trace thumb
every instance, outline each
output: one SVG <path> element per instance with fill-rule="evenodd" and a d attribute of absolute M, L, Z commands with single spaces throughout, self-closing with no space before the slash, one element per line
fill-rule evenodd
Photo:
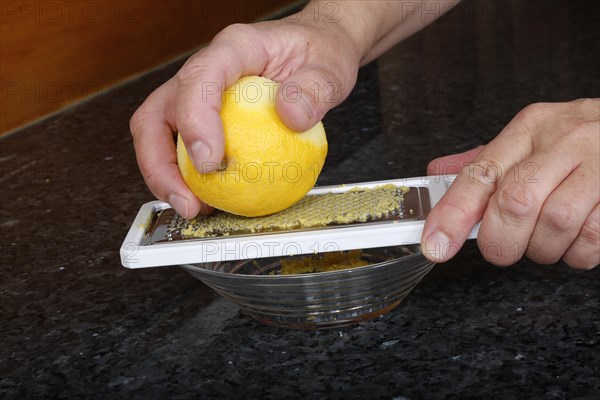
<path fill-rule="evenodd" d="M 301 132 L 308 130 L 319 122 L 329 110 L 338 105 L 347 98 L 356 82 L 357 71 L 348 72 L 340 74 L 319 68 L 307 66 L 303 66 L 283 81 L 278 90 L 276 100 L 276 110 L 283 122 L 291 129 Z"/>
<path fill-rule="evenodd" d="M 428 164 L 427 171 L 427 175 L 451 175 L 460 173 L 460 172 L 464 166 L 474 160 L 477 156 L 486 146 L 481 145 L 465 152 L 445 156 L 434 159 Z"/>

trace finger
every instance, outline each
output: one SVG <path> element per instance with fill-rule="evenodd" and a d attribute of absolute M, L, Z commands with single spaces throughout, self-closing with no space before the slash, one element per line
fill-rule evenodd
<path fill-rule="evenodd" d="M 483 144 L 474 148 L 464 152 L 440 157 L 433 160 L 427 165 L 427 175 L 454 175 L 459 173 L 467 164 L 472 162 L 481 152 L 485 147 Z"/>
<path fill-rule="evenodd" d="M 220 117 L 223 91 L 234 83 L 243 75 L 258 75 L 263 71 L 266 61 L 266 55 L 263 47 L 255 36 L 254 28 L 244 25 L 234 25 L 227 28 L 218 35 L 210 46 L 192 56 L 177 74 L 178 83 L 176 105 L 175 124 L 184 141 L 196 168 L 200 171 L 206 173 L 215 171 L 221 163 L 224 153 L 223 126 Z"/>
<path fill-rule="evenodd" d="M 579 269 L 591 269 L 600 265 L 600 203 L 598 203 L 586 219 L 578 235 L 564 255 L 563 260 L 571 267 Z"/>
<path fill-rule="evenodd" d="M 443 262 L 453 257 L 464 243 L 475 224 L 480 221 L 491 197 L 495 191 L 497 183 L 510 166 L 529 156 L 533 148 L 531 136 L 523 126 L 517 115 L 505 128 L 501 133 L 480 152 L 470 164 L 461 169 L 454 182 L 446 193 L 430 212 L 425 224 L 421 240 L 421 247 L 424 255 L 429 259 L 435 262 Z"/>
<path fill-rule="evenodd" d="M 544 264 L 553 264 L 559 260 L 575 240 L 579 234 L 585 221 L 599 201 L 600 183 L 594 179 L 590 180 L 583 166 L 579 166 L 551 193 L 544 203 L 526 251 L 526 256 L 537 263 Z"/>
<path fill-rule="evenodd" d="M 175 83 L 170 80 L 150 95 L 139 109 L 133 115 L 130 122 L 130 127 L 133 138 L 139 168 L 149 189 L 159 199 L 168 202 L 178 213 L 186 218 L 194 217 L 201 211 L 208 211 L 207 206 L 202 204 L 193 194 L 185 184 L 180 174 L 176 161 L 176 153 L 172 128 L 168 120 L 170 116 L 167 111 L 172 103 L 174 95 Z"/>
<path fill-rule="evenodd" d="M 337 66 L 325 67 L 321 64 L 309 63 L 303 65 L 292 74 L 283 80 L 278 90 L 276 98 L 276 107 L 278 115 L 287 126 L 296 131 L 306 131 L 318 123 L 330 109 L 341 103 L 350 93 L 356 81 L 356 71 L 343 71 L 344 67 L 334 71 Z"/>
<path fill-rule="evenodd" d="M 545 201 L 549 196 L 571 173 L 578 165 L 578 159 L 570 153 L 565 153 L 561 146 L 554 146 L 545 151 L 536 154 L 512 167 L 499 183 L 496 191 L 491 198 L 484 214 L 478 234 L 478 244 L 483 255 L 491 263 L 502 266 L 511 265 L 517 262 L 524 255 Z"/>

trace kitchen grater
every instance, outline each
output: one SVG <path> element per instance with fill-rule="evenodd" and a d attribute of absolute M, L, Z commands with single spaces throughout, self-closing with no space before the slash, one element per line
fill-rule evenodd
<path fill-rule="evenodd" d="M 415 244 L 420 243 L 424 221 L 433 207 L 448 189 L 456 176 L 429 176 L 313 188 L 302 201 L 306 201 L 307 205 L 299 204 L 309 212 L 313 204 L 319 204 L 318 195 L 336 199 L 335 194 L 345 194 L 339 198 L 346 202 L 357 197 L 349 194 L 386 187 L 386 197 L 391 186 L 398 197 L 398 205 L 385 212 L 374 214 L 365 209 L 365 219 L 343 220 L 344 206 L 332 202 L 339 210 L 319 223 L 323 226 L 311 226 L 295 220 L 268 226 L 253 225 L 249 228 L 236 224 L 223 225 L 226 229 L 203 232 L 204 237 L 193 236 L 194 229 L 203 231 L 203 221 L 195 222 L 196 226 L 190 226 L 190 222 L 183 219 L 165 202 L 155 201 L 144 204 L 138 213 L 120 249 L 121 260 L 124 267 L 139 268 L 288 256 L 326 252 Z M 478 230 L 477 225 L 468 238 L 475 238 Z M 365 202 L 368 207 L 374 207 L 372 203 Z M 287 215 L 298 216 L 298 212 Z M 230 217 L 219 216 L 225 220 Z"/>

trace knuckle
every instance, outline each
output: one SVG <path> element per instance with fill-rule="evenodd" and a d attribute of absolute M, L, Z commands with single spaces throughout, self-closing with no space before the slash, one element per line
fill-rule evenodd
<path fill-rule="evenodd" d="M 536 121 L 543 117 L 547 114 L 549 105 L 546 103 L 534 103 L 527 106 L 517 114 L 516 118 L 524 122 L 529 122 Z"/>
<path fill-rule="evenodd" d="M 595 246 L 600 249 L 600 218 L 599 213 L 594 212 L 586 219 L 581 229 L 577 240 L 579 240 L 586 244 Z"/>
<path fill-rule="evenodd" d="M 176 166 L 157 166 L 151 165 L 153 166 L 145 166 L 141 170 L 145 183 L 157 198 L 164 200 L 166 197 L 165 193 L 181 179 L 179 171 Z"/>
<path fill-rule="evenodd" d="M 545 222 L 552 232 L 566 232 L 571 231 L 575 228 L 575 224 L 581 219 L 579 218 L 580 212 L 579 208 L 571 203 L 560 203 L 562 204 L 552 205 L 543 209 L 541 219 Z"/>
<path fill-rule="evenodd" d="M 500 164 L 489 157 L 486 157 L 475 162 L 467 164 L 461 169 L 459 178 L 463 180 L 467 178 L 469 183 L 474 183 L 486 187 L 490 185 L 495 185 L 500 179 L 502 175 L 502 169 Z"/>
<path fill-rule="evenodd" d="M 148 188 L 158 199 L 165 200 L 165 198 L 162 194 L 160 187 L 160 170 L 155 167 L 148 167 L 140 166 L 140 170 L 142 174 L 145 183 Z"/>
<path fill-rule="evenodd" d="M 195 114 L 193 109 L 179 107 L 175 112 L 175 123 L 177 127 L 177 130 L 186 143 L 190 144 L 196 139 L 201 139 L 205 142 L 210 140 L 212 136 L 206 129 L 197 130 L 202 126 L 201 120 L 205 114 L 200 110 L 196 110 Z"/>
<path fill-rule="evenodd" d="M 222 40 L 237 39 L 244 36 L 249 35 L 254 35 L 256 32 L 256 28 L 248 24 L 238 23 L 233 24 L 229 25 L 223 29 L 213 38 L 212 42 L 218 42 Z"/>
<path fill-rule="evenodd" d="M 264 35 L 262 30 L 252 24 L 247 24 L 237 23 L 228 26 L 218 33 L 213 39 L 210 46 L 208 48 L 209 52 L 217 51 L 216 56 L 226 58 L 232 58 L 227 62 L 231 63 L 240 62 L 232 59 L 238 57 L 242 53 L 247 53 L 246 56 L 258 57 L 265 65 L 267 54 L 264 44 Z"/>
<path fill-rule="evenodd" d="M 469 221 L 472 217 L 473 212 L 471 208 L 464 202 L 456 201 L 447 204 L 448 210 L 445 212 L 452 212 L 456 216 L 458 221 Z"/>
<path fill-rule="evenodd" d="M 140 136 L 142 128 L 146 120 L 149 116 L 149 114 L 143 104 L 136 110 L 129 120 L 129 124 L 130 132 L 134 139 Z"/>
<path fill-rule="evenodd" d="M 203 79 L 209 76 L 220 76 L 221 72 L 225 65 L 230 65 L 232 61 L 228 59 L 228 55 L 211 45 L 198 51 L 189 58 L 179 70 L 176 74 L 176 79 L 178 83 L 188 84 L 189 81 L 193 82 L 199 79 Z"/>
<path fill-rule="evenodd" d="M 509 125 L 511 125 L 517 128 L 517 132 L 526 133 L 533 137 L 537 126 L 543 121 L 547 119 L 550 106 L 546 103 L 535 103 L 527 106 L 523 109 L 514 117 Z"/>
<path fill-rule="evenodd" d="M 600 215 L 593 213 L 584 223 L 576 240 L 573 247 L 568 251 L 563 260 L 568 265 L 575 269 L 588 270 L 600 265 Z"/>
<path fill-rule="evenodd" d="M 246 24 L 237 23 L 228 26 L 215 35 L 210 45 L 200 50 L 190 57 L 177 73 L 177 78 L 180 83 L 185 83 L 189 81 L 195 81 L 199 79 L 219 77 L 219 84 L 224 78 L 223 71 L 235 70 L 234 66 L 239 65 L 244 59 L 256 59 L 266 65 L 266 52 L 263 43 L 261 32 L 258 28 L 250 24 Z"/>
<path fill-rule="evenodd" d="M 185 82 L 196 79 L 198 77 L 206 70 L 206 65 L 200 62 L 198 56 L 194 55 L 189 59 L 186 62 L 177 73 L 177 78 L 179 82 Z"/>
<path fill-rule="evenodd" d="M 501 215 L 514 219 L 519 219 L 531 216 L 537 212 L 537 202 L 529 184 L 520 182 L 508 185 L 501 188 L 494 197 L 495 199 L 496 205 Z"/>
<path fill-rule="evenodd" d="M 157 168 L 147 168 L 142 170 L 142 173 L 145 181 L 148 187 L 152 189 L 152 188 L 156 187 L 156 183 L 159 178 L 159 172 Z"/>
<path fill-rule="evenodd" d="M 597 120 L 598 116 L 598 110 L 600 106 L 600 98 L 582 98 L 580 99 L 574 100 L 570 103 L 580 108 L 580 109 L 584 111 L 589 111 L 593 114 Z"/>

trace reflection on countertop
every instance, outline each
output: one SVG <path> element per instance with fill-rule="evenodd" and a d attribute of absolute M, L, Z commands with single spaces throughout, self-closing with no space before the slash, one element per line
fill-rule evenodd
<path fill-rule="evenodd" d="M 140 205 L 152 199 L 138 171 L 128 130 L 129 117 L 146 96 L 179 68 L 179 61 L 0 140 L 1 192 L 1 308 L 0 397 L 7 398 L 388 398 L 591 398 L 600 392 L 600 285 L 600 268 L 583 273 L 558 265 L 544 267 L 522 259 L 512 268 L 496 268 L 483 261 L 475 243 L 468 243 L 453 261 L 435 267 L 396 311 L 350 328 L 321 331 L 282 331 L 257 323 L 179 268 L 127 270 L 120 266 L 118 249 Z M 333 184 L 423 175 L 428 161 L 437 156 L 465 150 L 491 140 L 524 105 L 540 101 L 560 101 L 598 96 L 600 92 L 599 3 L 590 1 L 513 1 L 463 2 L 449 14 L 361 70 L 357 86 L 348 100 L 325 117 L 330 153 L 319 184 Z"/>

